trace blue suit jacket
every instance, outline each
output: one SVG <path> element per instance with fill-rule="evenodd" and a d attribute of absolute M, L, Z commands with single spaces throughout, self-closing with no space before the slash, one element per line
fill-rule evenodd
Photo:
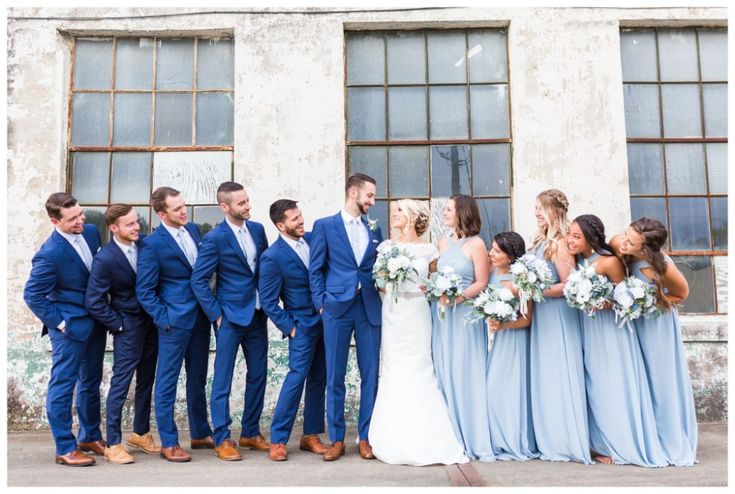
<path fill-rule="evenodd" d="M 42 336 L 48 333 L 49 328 L 56 328 L 62 321 L 66 322 L 64 333 L 68 338 L 79 341 L 85 341 L 97 325 L 84 306 L 85 291 L 90 273 L 75 249 L 63 236 L 54 231 L 33 257 L 31 273 L 24 289 L 24 299 L 29 308 L 43 323 Z M 101 242 L 100 233 L 94 225 L 85 224 L 83 234 L 93 256 L 97 255 Z"/>
<path fill-rule="evenodd" d="M 178 244 L 162 224 L 142 241 L 140 245 L 137 268 L 136 293 L 140 304 L 152 318 L 157 327 L 164 330 L 170 327 L 192 330 L 202 322 L 203 316 L 197 300 L 191 290 L 190 281 L 192 268 Z M 197 246 L 199 246 L 201 236 L 197 226 L 189 222 L 185 226 Z"/>
<path fill-rule="evenodd" d="M 259 258 L 268 245 L 263 226 L 259 223 L 247 220 L 246 225 L 256 246 L 256 262 L 255 273 L 250 269 L 245 255 L 239 244 L 233 231 L 225 220 L 219 226 L 207 233 L 202 242 L 191 279 L 192 290 L 210 321 L 215 322 L 222 314 L 226 320 L 237 325 L 246 326 L 250 324 L 254 315 L 259 271 Z M 216 295 L 212 293 L 209 284 L 210 280 L 216 272 Z"/>
<path fill-rule="evenodd" d="M 372 270 L 376 257 L 376 248 L 383 239 L 379 227 L 373 232 L 368 228 L 368 245 L 362 260 L 356 260 L 350 244 L 341 214 L 341 212 L 333 216 L 317 220 L 314 226 L 312 240 L 310 244 L 310 284 L 313 303 L 317 309 L 322 308 L 335 317 L 340 317 L 350 308 L 357 293 L 358 283 L 362 287 L 361 292 L 369 321 L 373 325 L 381 325 L 381 301 L 372 279 Z M 362 217 L 363 224 L 368 227 L 367 221 Z"/>
<path fill-rule="evenodd" d="M 259 287 L 261 304 L 263 309 L 271 320 L 286 337 L 295 326 L 312 327 L 318 324 L 321 318 L 319 313 L 315 309 L 312 301 L 309 282 L 309 272 L 301 259 L 280 235 L 275 243 L 264 252 L 260 259 L 260 272 Z M 308 231 L 303 238 L 307 243 L 311 243 L 312 234 Z M 279 297 L 283 302 L 283 309 L 279 305 Z"/>
<path fill-rule="evenodd" d="M 132 268 L 126 256 L 117 244 L 111 239 L 109 243 L 100 250 L 93 263 L 86 291 L 85 306 L 92 317 L 105 326 L 107 330 L 113 333 L 118 332 L 122 326 L 125 331 L 152 324 L 151 318 L 144 310 L 138 301 L 136 294 L 136 273 Z M 141 234 L 136 246 L 140 249 L 140 244 L 145 236 Z"/>

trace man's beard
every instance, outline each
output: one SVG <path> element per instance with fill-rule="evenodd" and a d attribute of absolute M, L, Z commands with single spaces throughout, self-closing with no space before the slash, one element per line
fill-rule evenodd
<path fill-rule="evenodd" d="M 366 206 L 365 203 L 359 202 L 358 200 L 357 204 L 359 211 L 363 214 L 367 215 L 370 206 Z"/>
<path fill-rule="evenodd" d="M 285 232 L 287 236 L 298 238 L 302 238 L 303 234 L 298 232 L 301 228 L 301 226 L 297 227 L 292 229 L 286 228 Z"/>

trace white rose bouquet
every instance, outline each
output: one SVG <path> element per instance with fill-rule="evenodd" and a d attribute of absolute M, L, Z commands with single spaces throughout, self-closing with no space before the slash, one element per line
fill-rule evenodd
<path fill-rule="evenodd" d="M 510 267 L 510 271 L 512 275 L 512 281 L 518 289 L 518 293 L 520 301 L 520 308 L 521 314 L 525 317 L 526 308 L 529 301 L 540 302 L 544 300 L 542 291 L 551 286 L 553 280 L 551 272 L 545 260 L 539 258 L 532 254 L 525 254 L 514 262 Z"/>
<path fill-rule="evenodd" d="M 461 294 L 463 287 L 463 282 L 461 276 L 456 273 L 454 269 L 448 266 L 444 266 L 436 272 L 432 273 L 427 281 L 425 295 L 429 301 L 438 301 L 442 295 L 446 295 L 451 303 Z M 439 303 L 439 316 L 442 320 L 446 313 L 446 308 Z"/>
<path fill-rule="evenodd" d="M 396 304 L 398 300 L 397 290 L 400 285 L 409 279 L 411 275 L 418 276 L 418 272 L 414 266 L 415 257 L 394 243 L 389 241 L 382 244 L 378 247 L 376 261 L 373 267 L 372 277 L 377 288 L 383 290 L 390 286 Z"/>
<path fill-rule="evenodd" d="M 495 320 L 502 323 L 507 322 L 512 322 L 517 320 L 519 308 L 519 301 L 513 294 L 511 290 L 505 287 L 499 289 L 492 285 L 488 285 L 475 299 L 464 302 L 464 305 L 471 307 L 472 311 L 465 317 L 468 322 L 474 322 L 480 319 L 488 319 Z M 494 339 L 494 333 L 490 332 L 489 337 L 488 346 L 491 347 Z"/>
<path fill-rule="evenodd" d="M 613 309 L 616 315 L 616 322 L 620 321 L 619 326 L 627 325 L 628 329 L 632 331 L 631 321 L 643 316 L 646 318 L 655 318 L 661 315 L 661 310 L 655 305 L 656 297 L 655 288 L 653 284 L 648 283 L 636 277 L 631 276 L 616 285 L 614 291 L 614 300 Z"/>
<path fill-rule="evenodd" d="M 563 292 L 569 306 L 581 310 L 588 316 L 595 317 L 595 312 L 603 307 L 604 304 L 612 298 L 614 288 L 612 282 L 605 276 L 596 273 L 594 265 L 591 265 L 587 259 L 583 264 L 576 270 L 571 273 L 567 279 Z"/>

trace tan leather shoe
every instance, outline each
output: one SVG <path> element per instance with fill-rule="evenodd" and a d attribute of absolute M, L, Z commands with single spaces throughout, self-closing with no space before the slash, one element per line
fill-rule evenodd
<path fill-rule="evenodd" d="M 366 459 L 375 459 L 372 449 L 371 445 L 369 444 L 368 440 L 359 440 L 359 451 L 361 458 Z"/>
<path fill-rule="evenodd" d="M 322 443 L 320 438 L 318 434 L 303 435 L 300 441 L 299 450 L 308 451 L 317 454 L 323 455 L 327 450 L 327 446 Z"/>
<path fill-rule="evenodd" d="M 239 437 L 239 448 L 247 448 L 252 450 L 263 451 L 269 452 L 271 444 L 267 441 L 265 439 L 262 435 L 258 435 L 250 438 L 244 437 Z"/>
<path fill-rule="evenodd" d="M 211 436 L 206 437 L 201 439 L 191 439 L 190 443 L 191 449 L 215 449 L 215 444 Z"/>
<path fill-rule="evenodd" d="M 94 458 L 85 454 L 78 450 L 74 450 L 64 455 L 56 455 L 55 460 L 56 463 L 61 465 L 77 467 L 94 465 L 96 462 Z"/>
<path fill-rule="evenodd" d="M 160 455 L 167 460 L 173 462 L 187 462 L 191 460 L 191 456 L 186 452 L 182 449 L 180 445 L 177 444 L 169 448 L 163 447 L 162 446 Z"/>
<path fill-rule="evenodd" d="M 343 441 L 336 441 L 326 451 L 323 456 L 324 461 L 335 461 L 339 459 L 345 452 L 345 446 Z"/>
<path fill-rule="evenodd" d="M 127 444 L 131 447 L 139 449 L 145 453 L 153 455 L 161 453 L 161 447 L 156 445 L 153 437 L 150 432 L 140 435 L 139 435 L 134 432 L 127 438 Z"/>
<path fill-rule="evenodd" d="M 235 442 L 227 438 L 221 445 L 215 447 L 214 450 L 215 455 L 220 459 L 226 461 L 238 461 L 242 460 L 242 456 L 237 449 Z"/>
<path fill-rule="evenodd" d="M 99 456 L 103 456 L 105 449 L 107 446 L 106 442 L 102 439 L 92 442 L 79 442 L 77 445 L 79 450 L 83 452 L 92 452 Z"/>
<path fill-rule="evenodd" d="M 105 460 L 115 464 L 127 464 L 135 462 L 134 458 L 127 450 L 123 444 L 118 444 L 113 446 L 105 448 L 104 457 Z"/>
<path fill-rule="evenodd" d="M 273 461 L 287 461 L 288 457 L 287 449 L 285 444 L 275 443 L 277 444 L 271 444 L 270 449 L 269 455 L 269 459 Z"/>

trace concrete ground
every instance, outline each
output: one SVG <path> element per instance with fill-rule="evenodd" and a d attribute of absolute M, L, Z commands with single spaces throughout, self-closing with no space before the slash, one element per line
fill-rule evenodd
<path fill-rule="evenodd" d="M 50 432 L 8 433 L 8 456 L 7 473 L 9 486 L 252 486 L 454 486 L 462 477 L 457 468 L 440 466 L 418 467 L 388 465 L 376 460 L 368 461 L 360 459 L 354 442 L 355 428 L 348 431 L 347 454 L 337 462 L 324 462 L 320 456 L 298 450 L 299 431 L 295 431 L 289 446 L 289 461 L 280 463 L 268 461 L 267 453 L 246 451 L 241 462 L 225 462 L 217 460 L 211 450 L 192 450 L 192 462 L 181 464 L 169 463 L 158 457 L 135 452 L 136 463 L 128 465 L 111 465 L 98 456 L 94 467 L 74 468 L 54 464 L 54 448 Z M 499 486 L 727 486 L 727 424 L 700 424 L 699 451 L 699 465 L 687 468 L 648 469 L 639 467 L 595 464 L 555 463 L 539 461 L 518 462 L 470 463 L 475 472 L 463 469 L 464 476 L 472 485 Z M 182 430 L 181 443 L 188 451 L 188 434 Z"/>

